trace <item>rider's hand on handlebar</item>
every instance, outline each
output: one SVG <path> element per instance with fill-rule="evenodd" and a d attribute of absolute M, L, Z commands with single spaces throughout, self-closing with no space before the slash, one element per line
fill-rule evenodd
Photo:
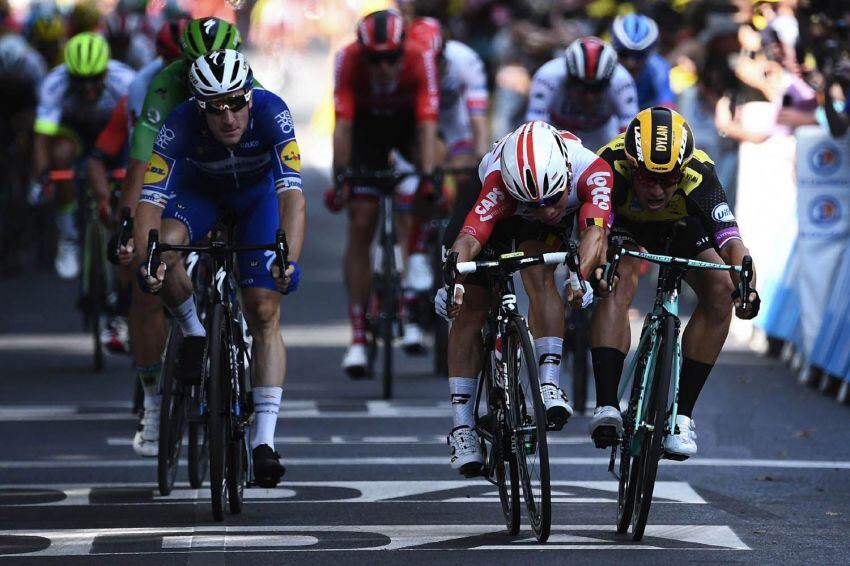
<path fill-rule="evenodd" d="M 761 301 L 757 291 L 752 289 L 749 294 L 748 301 L 746 310 L 741 308 L 742 303 L 740 290 L 736 289 L 732 295 L 733 303 L 735 307 L 735 314 L 739 319 L 748 320 L 755 318 L 759 313 Z"/>
<path fill-rule="evenodd" d="M 272 263 L 271 272 L 278 290 L 281 294 L 289 294 L 295 292 L 298 287 L 300 279 L 300 268 L 296 262 L 291 260 L 281 279 L 280 274 L 280 268 L 276 263 Z"/>
<path fill-rule="evenodd" d="M 436 313 L 447 321 L 454 319 L 459 313 L 463 300 L 465 289 L 462 284 L 453 284 L 453 303 L 449 309 L 448 304 L 449 287 L 444 286 L 438 290 L 434 300 Z"/>
<path fill-rule="evenodd" d="M 610 290 L 605 280 L 605 274 L 606 264 L 602 264 L 593 269 L 587 281 L 592 288 L 596 296 L 603 298 L 610 296 L 614 289 Z M 616 285 L 619 280 L 619 275 L 615 272 L 613 279 L 613 287 L 616 287 Z"/>
<path fill-rule="evenodd" d="M 571 280 L 565 282 L 566 298 L 571 308 L 576 309 L 582 309 L 587 308 L 593 303 L 594 293 L 593 287 L 585 282 L 585 290 L 574 290 Z M 571 278 L 575 276 L 572 274 Z"/>
<path fill-rule="evenodd" d="M 161 291 L 166 271 L 166 264 L 162 262 L 159 265 L 156 271 L 155 278 L 148 273 L 146 266 L 147 261 L 142 261 L 139 267 L 138 273 L 139 285 L 142 291 L 152 294 L 157 294 Z"/>

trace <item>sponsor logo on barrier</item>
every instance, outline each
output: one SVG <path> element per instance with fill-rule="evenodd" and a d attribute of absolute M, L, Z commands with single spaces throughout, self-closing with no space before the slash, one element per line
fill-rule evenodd
<path fill-rule="evenodd" d="M 809 211 L 809 219 L 815 224 L 824 226 L 833 224 L 841 218 L 841 207 L 838 201 L 834 198 L 830 196 L 819 196 L 811 201 Z"/>
<path fill-rule="evenodd" d="M 164 158 L 158 154 L 154 152 L 147 167 L 143 182 L 145 184 L 154 184 L 158 183 L 167 177 L 169 173 L 169 167 Z"/>
<path fill-rule="evenodd" d="M 712 211 L 712 216 L 715 221 L 722 222 L 732 222 L 736 220 L 728 204 L 724 202 L 715 206 Z"/>
<path fill-rule="evenodd" d="M 828 176 L 834 174 L 841 167 L 841 162 L 840 149 L 834 144 L 830 142 L 823 142 L 811 149 L 808 156 L 808 162 L 810 167 L 815 174 L 823 176 Z"/>

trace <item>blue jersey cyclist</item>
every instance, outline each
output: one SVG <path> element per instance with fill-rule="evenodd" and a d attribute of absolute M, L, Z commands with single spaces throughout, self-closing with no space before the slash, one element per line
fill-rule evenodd
<path fill-rule="evenodd" d="M 275 487 L 285 471 L 274 448 L 274 433 L 282 392 L 285 369 L 285 351 L 279 328 L 279 292 L 292 292 L 297 288 L 299 271 L 296 262 L 302 249 L 305 220 L 305 202 L 301 191 L 300 158 L 291 113 L 279 96 L 253 87 L 253 75 L 244 55 L 234 50 L 219 50 L 194 60 L 188 73 L 194 97 L 176 107 L 161 126 L 148 167 L 136 215 L 135 241 L 139 250 L 147 250 L 147 231 L 160 225 L 161 241 L 170 244 L 184 244 L 202 239 L 213 227 L 222 208 L 236 211 L 236 245 L 273 243 L 279 226 L 287 232 L 292 263 L 282 275 L 271 251 L 239 254 L 238 269 L 246 319 L 253 341 L 253 395 L 256 419 L 251 433 L 255 479 L 260 486 Z M 154 292 L 162 290 L 163 302 L 180 324 L 184 338 L 174 376 L 189 383 L 199 381 L 205 334 L 192 299 L 192 286 L 178 253 L 165 253 L 155 275 L 140 269 L 143 286 Z"/>
<path fill-rule="evenodd" d="M 612 44 L 617 52 L 619 61 L 629 72 L 634 79 L 638 97 L 638 105 L 641 110 L 652 106 L 676 107 L 677 98 L 670 86 L 670 66 L 666 59 L 655 50 L 659 35 L 658 27 L 655 21 L 645 15 L 637 14 L 629 14 L 615 18 L 611 28 Z"/>

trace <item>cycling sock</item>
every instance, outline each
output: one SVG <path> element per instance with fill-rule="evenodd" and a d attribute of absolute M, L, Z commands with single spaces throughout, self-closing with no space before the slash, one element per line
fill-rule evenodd
<path fill-rule="evenodd" d="M 545 337 L 534 339 L 534 345 L 539 362 L 539 380 L 541 385 L 548 383 L 560 387 L 560 375 L 563 344 L 563 338 L 553 336 L 551 337 Z"/>
<path fill-rule="evenodd" d="M 191 295 L 186 301 L 174 309 L 170 309 L 172 314 L 178 323 L 184 336 L 206 336 L 206 332 L 198 317 L 194 301 Z"/>
<path fill-rule="evenodd" d="M 282 395 L 282 387 L 254 387 L 252 393 L 254 403 L 255 417 L 255 423 L 252 432 L 251 444 L 252 450 L 261 444 L 265 444 L 274 450 L 274 436 Z"/>
<path fill-rule="evenodd" d="M 684 356 L 681 371 L 678 407 L 678 414 L 691 417 L 697 399 L 713 367 L 713 364 L 707 364 L 685 357 Z"/>
<path fill-rule="evenodd" d="M 160 363 L 150 366 L 135 365 L 136 374 L 144 391 L 145 403 L 147 406 L 147 400 L 158 396 L 157 386 L 161 370 L 161 365 Z"/>
<path fill-rule="evenodd" d="M 453 410 L 453 419 L 454 427 L 465 426 L 474 427 L 474 407 L 477 382 L 477 378 L 459 377 L 450 377 L 449 380 L 451 399 Z"/>
<path fill-rule="evenodd" d="M 352 333 L 352 344 L 366 344 L 366 323 L 365 310 L 363 306 L 358 304 L 349 304 L 349 315 Z"/>
<path fill-rule="evenodd" d="M 615 348 L 603 347 L 591 348 L 592 362 L 596 385 L 596 407 L 607 406 L 618 407 L 618 387 L 626 355 Z"/>
<path fill-rule="evenodd" d="M 78 232 L 74 216 L 74 206 L 69 210 L 63 210 L 57 211 L 55 219 L 58 233 L 60 240 L 77 242 L 78 236 Z"/>

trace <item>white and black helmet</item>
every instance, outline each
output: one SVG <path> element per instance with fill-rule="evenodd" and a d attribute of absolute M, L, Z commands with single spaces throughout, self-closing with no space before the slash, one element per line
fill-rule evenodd
<path fill-rule="evenodd" d="M 608 83 L 613 75 L 617 66 L 618 60 L 617 53 L 610 44 L 597 37 L 589 36 L 577 39 L 566 48 L 565 53 L 567 72 L 569 76 L 588 84 L 603 84 Z"/>
<path fill-rule="evenodd" d="M 252 88 L 253 84 L 253 73 L 244 55 L 238 51 L 230 49 L 223 49 L 209 52 L 193 61 L 189 71 L 189 78 L 191 89 L 196 99 L 205 100 Z"/>

